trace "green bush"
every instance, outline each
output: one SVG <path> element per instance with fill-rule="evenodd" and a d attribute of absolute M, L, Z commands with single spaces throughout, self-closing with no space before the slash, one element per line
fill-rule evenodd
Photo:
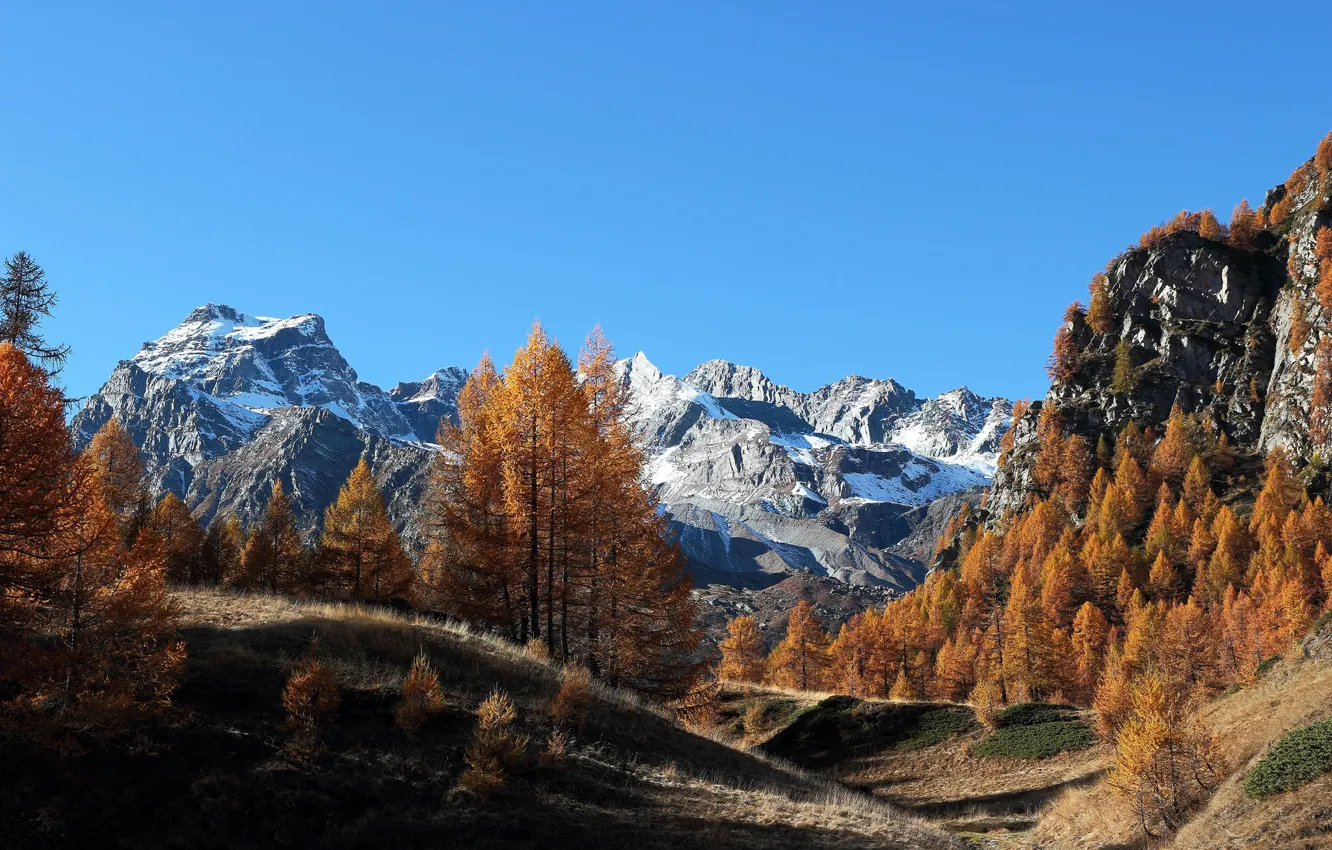
<path fill-rule="evenodd" d="M 997 727 L 1001 729 L 1020 726 L 1026 726 L 1071 719 L 1075 711 L 1072 707 L 1060 705 L 1035 702 L 1027 702 L 1011 706 L 1003 710 L 998 718 Z"/>
<path fill-rule="evenodd" d="M 1332 771 L 1332 719 L 1288 732 L 1280 739 L 1245 777 L 1244 790 L 1249 797 L 1264 797 L 1297 789 L 1323 774 Z"/>
<path fill-rule="evenodd" d="M 974 756 L 1037 759 L 1044 759 L 1066 751 L 1074 751 L 1086 749 L 1096 743 L 1096 734 L 1081 720 L 1055 720 L 1001 728 L 974 746 L 971 751 Z"/>
<path fill-rule="evenodd" d="M 915 728 L 906 739 L 896 744 L 896 749 L 906 751 L 922 749 L 938 744 L 950 737 L 971 732 L 977 725 L 974 714 L 970 709 L 949 707 L 926 712 L 919 717 Z"/>
<path fill-rule="evenodd" d="M 1256 677 L 1261 677 L 1281 660 L 1281 655 L 1270 657 L 1261 662 L 1256 669 L 1255 674 Z"/>

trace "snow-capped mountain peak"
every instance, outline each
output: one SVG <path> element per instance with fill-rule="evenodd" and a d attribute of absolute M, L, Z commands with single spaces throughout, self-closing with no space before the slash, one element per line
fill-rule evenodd
<path fill-rule="evenodd" d="M 904 536 L 902 514 L 944 495 L 988 483 L 1010 406 L 1003 399 L 983 399 L 963 387 L 932 399 L 920 399 L 895 381 L 851 376 L 806 394 L 775 383 L 757 369 L 721 360 L 706 361 L 682 378 L 662 373 L 642 352 L 616 365 L 629 394 L 632 421 L 651 458 L 645 476 L 678 526 L 682 547 L 698 563 L 725 571 L 783 568 L 814 569 L 858 581 L 894 583 L 902 567 L 878 549 Z M 753 536 L 756 549 L 735 544 L 736 531 Z M 751 561 L 737 554 L 752 550 Z"/>
<path fill-rule="evenodd" d="M 362 382 L 328 337 L 322 317 L 310 313 L 282 319 L 250 315 L 229 306 L 209 303 L 192 311 L 179 325 L 155 341 L 145 343 L 132 362 L 146 373 L 162 378 L 181 381 L 217 401 L 254 413 L 289 407 L 320 407 L 355 424 L 396 438 L 416 439 L 417 434 L 391 398 L 381 388 Z"/>

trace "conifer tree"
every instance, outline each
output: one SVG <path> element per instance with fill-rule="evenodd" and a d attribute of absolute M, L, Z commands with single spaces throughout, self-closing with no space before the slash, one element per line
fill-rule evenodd
<path fill-rule="evenodd" d="M 1235 207 L 1232 214 L 1228 230 L 1230 244 L 1235 247 L 1245 249 L 1252 249 L 1257 232 L 1262 229 L 1261 214 L 1251 209 L 1246 198 Z"/>
<path fill-rule="evenodd" d="M 205 535 L 186 507 L 174 493 L 167 493 L 153 510 L 146 527 L 156 536 L 164 551 L 166 579 L 173 582 L 196 584 L 203 581 Z"/>
<path fill-rule="evenodd" d="M 718 645 L 722 655 L 722 659 L 719 674 L 722 678 L 735 681 L 752 682 L 761 682 L 765 671 L 766 653 L 763 640 L 753 616 L 743 615 L 731 620 L 728 626 L 728 634 Z"/>
<path fill-rule="evenodd" d="M 128 709 L 157 707 L 168 699 L 185 652 L 173 639 L 176 612 L 166 592 L 164 549 L 155 534 L 141 534 L 130 544 L 123 539 L 116 514 L 103 499 L 114 488 L 92 457 L 83 454 L 75 462 L 68 481 L 70 508 L 60 532 L 41 554 L 44 563 L 35 597 L 38 613 L 32 632 L 55 639 L 53 643 L 39 643 L 38 660 L 26 683 L 31 703 L 95 725 L 122 722 Z"/>
<path fill-rule="evenodd" d="M 630 431 L 621 387 L 614 375 L 614 351 L 598 329 L 588 337 L 576 375 L 565 353 L 536 326 L 501 377 L 485 357 L 459 397 L 459 425 L 442 427 L 439 440 L 447 450 L 437 459 L 424 513 L 431 534 L 422 569 L 422 596 L 428 605 L 486 623 L 521 641 L 544 640 L 550 657 L 579 664 L 610 682 L 667 697 L 691 694 L 703 668 L 694 653 L 699 639 L 687 576 L 678 550 L 670 540 L 653 495 L 639 484 L 643 460 Z"/>
<path fill-rule="evenodd" d="M 1081 704 L 1085 705 L 1090 703 L 1100 671 L 1109 635 L 1109 625 L 1099 608 L 1090 602 L 1085 602 L 1078 611 L 1074 621 L 1071 642 L 1073 657 L 1073 678 L 1075 699 Z"/>
<path fill-rule="evenodd" d="M 65 421 L 62 394 L 50 384 L 47 374 L 10 343 L 0 343 L 0 690 L 8 689 L 10 675 L 17 676 L 23 645 L 34 632 L 39 600 L 49 572 L 46 557 L 66 528 L 74 509 L 71 473 L 75 459 Z"/>
<path fill-rule="evenodd" d="M 1204 209 L 1201 213 L 1198 232 L 1201 237 L 1214 241 L 1224 241 L 1227 235 L 1225 227 L 1220 223 L 1211 209 Z"/>
<path fill-rule="evenodd" d="M 295 524 L 291 506 L 279 479 L 274 482 L 264 513 L 259 523 L 251 532 L 241 556 L 241 571 L 236 584 L 247 589 L 262 589 L 272 592 L 283 591 L 310 592 L 305 575 L 305 555 Z"/>
<path fill-rule="evenodd" d="M 11 344 L 0 342 L 0 482 L 0 565 L 0 607 L 17 594 L 24 581 L 18 574 L 19 559 L 33 556 L 41 544 L 58 531 L 67 507 L 67 482 L 74 455 L 65 425 L 62 394 L 50 384 L 42 370 Z M 0 630 L 6 619 L 0 616 Z"/>
<path fill-rule="evenodd" d="M 1075 302 L 1066 311 L 1063 322 L 1056 334 L 1052 351 L 1047 366 L 1047 372 L 1052 381 L 1065 381 L 1076 375 L 1080 355 L 1075 335 L 1078 326 L 1082 323 L 1084 315 L 1080 305 Z"/>
<path fill-rule="evenodd" d="M 790 613 L 786 636 L 773 650 L 768 659 L 768 680 L 777 686 L 802 690 L 816 690 L 823 685 L 828 662 L 828 637 L 819 618 L 807 600 L 801 600 Z"/>
<path fill-rule="evenodd" d="M 1202 724 L 1200 715 L 1187 690 L 1180 688 L 1160 672 L 1151 671 L 1134 678 L 1129 690 L 1129 710 L 1116 735 L 1116 752 L 1109 784 L 1133 803 L 1143 831 L 1151 837 L 1175 830 L 1182 824 L 1191 805 L 1211 791 L 1219 775 L 1219 758 L 1214 735 Z"/>
<path fill-rule="evenodd" d="M 1116 394 L 1127 395 L 1131 393 L 1136 385 L 1136 374 L 1133 362 L 1132 349 L 1127 340 L 1122 339 L 1116 344 L 1114 366 L 1111 382 L 1111 388 Z"/>
<path fill-rule="evenodd" d="M 1087 321 L 1095 333 L 1102 335 L 1109 334 L 1114 328 L 1114 317 L 1108 294 L 1108 278 L 1104 273 L 1098 272 L 1093 277 L 1089 287 L 1090 293 Z"/>
<path fill-rule="evenodd" d="M 1080 435 L 1075 434 L 1065 442 L 1060 462 L 1058 494 L 1068 509 L 1077 510 L 1085 506 L 1088 492 L 1096 469 L 1086 440 Z"/>
<path fill-rule="evenodd" d="M 119 530 L 126 543 L 131 543 L 138 531 L 147 520 L 150 509 L 144 484 L 142 462 L 137 448 L 119 420 L 113 417 L 95 434 L 86 451 L 100 470 L 96 480 L 103 489 L 102 500 L 116 516 Z"/>
<path fill-rule="evenodd" d="M 1332 439 L 1332 337 L 1324 337 L 1319 342 L 1315 350 L 1313 383 L 1310 400 L 1309 423 L 1309 435 L 1315 450 L 1325 450 Z M 1329 285 L 1329 301 L 1332 302 L 1332 285 Z M 1328 313 L 1332 313 L 1331 306 Z"/>
<path fill-rule="evenodd" d="M 1179 406 L 1175 404 L 1168 419 L 1165 433 L 1153 452 L 1150 471 L 1155 480 L 1167 482 L 1172 488 L 1181 488 L 1193 457 L 1198 454 L 1200 449 L 1197 425 L 1193 417 L 1183 413 Z"/>
<path fill-rule="evenodd" d="M 382 601 L 405 598 L 410 590 L 413 574 L 410 561 L 389 518 L 382 495 L 372 476 L 368 463 L 363 457 L 352 471 L 334 503 L 327 507 L 316 554 L 317 568 L 321 573 L 328 593 L 349 599 Z"/>
<path fill-rule="evenodd" d="M 20 251 L 4 261 L 5 275 L 0 280 L 0 342 L 7 342 L 30 358 L 41 363 L 52 376 L 59 372 L 66 362 L 69 352 L 68 346 L 48 344 L 37 332 L 43 318 L 49 317 L 57 299 L 46 280 L 44 270 L 25 252 Z"/>
<path fill-rule="evenodd" d="M 200 581 L 205 584 L 236 583 L 241 572 L 241 558 L 247 539 L 239 517 L 230 513 L 225 517 L 215 519 L 207 529 L 202 547 Z"/>
<path fill-rule="evenodd" d="M 484 354 L 458 396 L 458 424 L 442 423 L 437 440 L 444 450 L 434 458 L 424 512 L 430 537 L 422 563 L 422 577 L 429 592 L 428 607 L 446 611 L 467 620 L 477 621 L 499 628 L 518 641 L 521 618 L 526 609 L 519 601 L 522 590 L 516 553 L 510 543 L 504 473 L 504 445 L 497 417 L 495 394 L 501 381 L 488 354 Z"/>

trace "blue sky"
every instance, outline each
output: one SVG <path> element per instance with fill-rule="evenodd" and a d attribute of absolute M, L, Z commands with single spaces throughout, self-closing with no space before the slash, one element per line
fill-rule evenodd
<path fill-rule="evenodd" d="M 28 250 L 44 265 L 62 300 L 48 334 L 75 349 L 64 379 L 72 394 L 92 393 L 117 362 L 209 300 L 265 316 L 317 311 L 361 378 L 388 386 L 450 364 L 472 365 L 484 348 L 506 361 L 536 316 L 563 342 L 574 344 L 599 320 L 625 356 L 641 348 L 664 370 L 681 373 L 714 356 L 757 365 L 774 379 L 805 391 L 850 373 L 896 379 L 929 395 L 964 383 L 985 394 L 1040 395 L 1045 389 L 1043 365 L 1059 316 L 1111 254 L 1182 207 L 1228 209 L 1280 182 L 1332 126 L 1332 78 L 1317 37 L 1332 21 L 1327 3 L 973 4 L 631 2 L 10 4 L 0 10 L 0 88 L 7 126 L 0 134 L 0 253 Z"/>

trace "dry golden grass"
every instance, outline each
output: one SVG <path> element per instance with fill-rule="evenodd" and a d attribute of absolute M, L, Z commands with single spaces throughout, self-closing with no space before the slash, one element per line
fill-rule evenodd
<path fill-rule="evenodd" d="M 445 783 L 430 812 L 397 808 L 392 818 L 425 818 L 428 825 L 414 824 L 412 835 L 485 836 L 486 846 L 536 846 L 517 836 L 544 836 L 544 846 L 622 847 L 914 848 L 962 848 L 958 840 L 889 804 L 786 764 L 732 747 L 727 736 L 712 729 L 700 735 L 683 728 L 665 708 L 595 680 L 576 687 L 587 725 L 576 741 L 552 729 L 550 707 L 569 677 L 556 665 L 512 643 L 455 622 L 360 605 L 318 603 L 209 590 L 177 591 L 197 679 L 220 679 L 263 666 L 290 667 L 317 634 L 321 658 L 358 710 L 357 724 L 339 723 L 339 746 L 316 769 L 356 787 L 381 780 L 378 765 L 390 765 L 393 776 L 422 777 Z M 477 706 L 494 688 L 502 688 L 513 702 L 513 736 L 529 736 L 540 745 L 505 767 L 504 788 L 490 796 L 440 802 L 459 779 L 476 722 L 453 707 L 415 736 L 379 735 L 374 724 L 390 727 L 405 668 L 420 653 L 430 661 L 449 706 Z M 462 820 L 452 807 L 476 806 Z"/>
<path fill-rule="evenodd" d="M 1165 845 L 1180 850 L 1215 850 L 1240 847 L 1273 850 L 1292 848 L 1332 848 L 1332 777 L 1325 777 L 1300 790 L 1263 800 L 1250 800 L 1243 795 L 1242 778 L 1271 745 L 1287 731 L 1332 716 L 1332 659 L 1296 657 L 1274 666 L 1256 685 L 1213 700 L 1204 713 L 1204 719 L 1218 737 L 1221 755 L 1230 771 L 1206 805 Z M 1033 836 L 1035 846 L 1074 849 L 1138 846 L 1144 844 L 1136 818 L 1104 781 L 1064 793 L 1043 813 Z"/>
<path fill-rule="evenodd" d="M 1301 789 L 1262 800 L 1250 800 L 1243 795 L 1242 779 L 1269 747 L 1287 731 L 1332 717 L 1332 661 L 1301 658 L 1282 663 L 1270 671 L 1254 686 L 1216 701 L 1205 716 L 1219 737 L 1222 750 L 1234 770 L 1203 810 L 1179 832 L 1171 846 L 1183 850 L 1211 850 L 1215 848 L 1332 848 L 1332 776 L 1326 776 Z"/>

